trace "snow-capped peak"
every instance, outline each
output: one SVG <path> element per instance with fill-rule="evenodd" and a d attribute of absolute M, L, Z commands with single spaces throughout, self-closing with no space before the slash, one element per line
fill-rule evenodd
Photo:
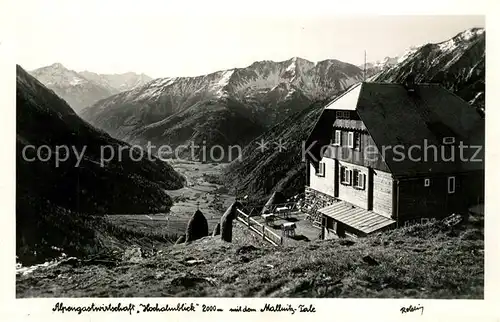
<path fill-rule="evenodd" d="M 292 59 L 292 62 L 286 69 L 287 72 L 294 72 L 296 68 L 296 57 Z"/>
<path fill-rule="evenodd" d="M 234 73 L 234 69 L 229 69 L 231 70 L 226 70 L 221 72 L 220 77 L 218 81 L 214 86 L 213 89 L 218 97 L 226 96 L 228 94 L 225 90 L 225 88 L 229 83 L 231 77 Z"/>

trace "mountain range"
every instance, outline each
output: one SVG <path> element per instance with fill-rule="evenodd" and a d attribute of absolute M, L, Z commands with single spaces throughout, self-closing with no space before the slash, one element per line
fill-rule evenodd
<path fill-rule="evenodd" d="M 403 83 L 410 73 L 414 73 L 416 82 L 439 83 L 480 109 L 484 109 L 485 95 L 485 28 L 472 28 L 460 33 L 448 40 L 434 44 L 429 44 L 410 50 L 400 59 L 400 63 L 390 68 L 384 70 L 372 80 L 376 81 Z"/>
<path fill-rule="evenodd" d="M 362 71 L 359 67 L 336 60 L 329 60 L 313 63 L 301 58 L 296 57 L 282 62 L 266 61 L 256 62 L 247 67 L 220 71 L 206 75 L 195 77 L 180 77 L 156 79 L 140 87 L 108 97 L 85 109 L 81 114 L 84 119 L 114 136 L 131 143 L 142 144 L 149 142 L 155 145 L 164 144 L 177 147 L 192 141 L 197 145 L 203 145 L 209 148 L 213 146 L 244 145 L 270 127 L 308 106 L 312 101 L 332 96 L 362 79 Z"/>
<path fill-rule="evenodd" d="M 185 179 L 169 165 L 157 158 L 139 158 L 138 151 L 132 151 L 127 143 L 114 139 L 106 133 L 95 128 L 81 119 L 66 102 L 17 65 L 16 90 L 17 97 L 16 108 L 17 113 L 16 140 L 16 201 L 17 253 L 21 261 L 35 260 L 36 256 L 42 256 L 54 246 L 63 247 L 67 253 L 76 252 L 81 245 L 90 245 L 94 231 L 84 224 L 90 215 L 95 216 L 120 213 L 146 213 L 167 211 L 173 202 L 165 190 L 181 188 Z M 115 151 L 115 157 L 108 162 L 102 162 L 102 156 L 110 157 L 111 149 Z M 55 156 L 68 160 L 55 163 Z M 59 147 L 68 147 L 68 150 L 55 150 Z M 81 156 L 80 161 L 74 150 Z M 108 151 L 105 156 L 101 151 Z M 121 154 L 117 154 L 121 148 Z"/>
<path fill-rule="evenodd" d="M 394 66 L 399 62 L 400 58 L 399 56 L 393 57 L 386 56 L 382 61 L 371 62 L 367 62 L 366 64 L 359 65 L 359 67 L 365 71 L 367 76 L 371 76 L 376 74 L 386 69 L 390 68 Z"/>
<path fill-rule="evenodd" d="M 119 74 L 99 74 L 86 71 L 78 72 L 68 69 L 58 62 L 49 66 L 39 68 L 30 72 L 34 77 L 62 98 L 78 113 L 84 108 L 91 105 L 100 100 L 120 92 L 125 91 L 144 84 L 151 80 L 149 76 L 142 74 L 129 73 Z"/>
<path fill-rule="evenodd" d="M 264 133 L 253 141 L 243 150 L 242 161 L 236 160 L 230 164 L 223 177 L 229 186 L 242 195 L 248 195 L 259 201 L 265 201 L 273 191 L 280 190 L 288 197 L 302 192 L 305 184 L 305 165 L 301 160 L 301 143 L 309 134 L 327 102 L 333 100 L 334 96 L 329 100 L 319 100 L 311 104 L 298 114 L 291 116 Z M 436 44 L 428 44 L 410 49 L 406 54 L 398 58 L 397 64 L 384 69 L 371 77 L 370 81 L 403 83 L 410 74 L 416 75 L 416 82 L 432 82 L 441 84 L 446 88 L 470 103 L 480 112 L 484 109 L 485 77 L 485 30 L 478 28 L 474 28 L 465 31 L 446 41 Z M 266 142 L 276 142 L 280 140 L 287 143 L 287 149 L 280 152 L 273 148 L 262 151 L 255 149 L 262 140 Z"/>

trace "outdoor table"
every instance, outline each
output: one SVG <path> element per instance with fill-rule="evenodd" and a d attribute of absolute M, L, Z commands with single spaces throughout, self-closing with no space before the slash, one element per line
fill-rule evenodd
<path fill-rule="evenodd" d="M 295 236 L 295 234 L 296 224 L 294 223 L 288 222 L 290 223 L 286 223 L 282 224 L 282 231 L 283 235 L 288 236 L 286 237 Z"/>
<path fill-rule="evenodd" d="M 284 218 L 287 218 L 288 217 L 290 213 L 290 209 L 286 206 L 282 206 L 284 207 L 278 207 L 276 208 L 276 212 L 283 215 Z"/>

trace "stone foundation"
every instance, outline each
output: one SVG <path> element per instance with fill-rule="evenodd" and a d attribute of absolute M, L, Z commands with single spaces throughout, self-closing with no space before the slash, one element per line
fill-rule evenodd
<path fill-rule="evenodd" d="M 305 187 L 305 198 L 304 203 L 305 209 L 309 209 L 313 208 L 320 209 L 324 207 L 328 206 L 332 204 L 336 201 L 336 198 L 313 189 L 309 187 Z"/>

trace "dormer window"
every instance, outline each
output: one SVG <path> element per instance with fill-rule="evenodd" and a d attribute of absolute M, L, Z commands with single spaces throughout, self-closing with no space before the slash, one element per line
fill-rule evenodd
<path fill-rule="evenodd" d="M 454 144 L 455 142 L 455 137 L 448 136 L 450 137 L 444 137 L 443 140 L 443 144 L 448 145 Z"/>
<path fill-rule="evenodd" d="M 345 119 L 349 119 L 350 117 L 350 112 L 348 111 L 336 111 L 336 118 Z"/>

